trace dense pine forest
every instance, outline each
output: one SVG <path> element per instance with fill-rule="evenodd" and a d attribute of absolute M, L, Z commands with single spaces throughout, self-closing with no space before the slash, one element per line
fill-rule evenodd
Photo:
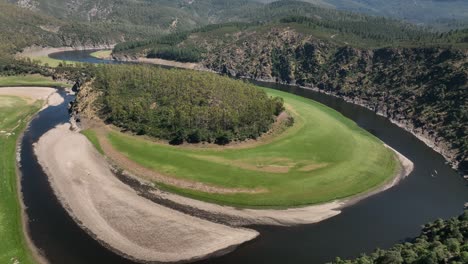
<path fill-rule="evenodd" d="M 143 135 L 169 140 L 171 144 L 210 142 L 218 144 L 226 144 L 232 141 L 239 141 L 247 139 L 254 139 L 269 130 L 275 119 L 284 109 L 283 102 L 280 98 L 271 98 L 263 91 L 248 83 L 209 73 L 181 70 L 168 70 L 154 67 L 125 65 L 127 66 L 107 66 L 99 67 L 92 85 L 93 89 L 101 94 L 97 102 L 100 106 L 99 113 L 103 119 L 124 129 Z"/>
<path fill-rule="evenodd" d="M 369 255 L 364 255 L 353 260 L 343 260 L 338 258 L 332 264 L 362 264 L 366 263 L 385 264 L 403 264 L 422 263 L 426 264 L 433 263 L 450 263 L 457 264 L 468 263 L 468 210 L 461 215 L 445 221 L 440 219 L 428 224 L 424 225 L 421 234 L 416 238 L 403 244 L 398 244 L 387 250 L 378 250 Z"/>

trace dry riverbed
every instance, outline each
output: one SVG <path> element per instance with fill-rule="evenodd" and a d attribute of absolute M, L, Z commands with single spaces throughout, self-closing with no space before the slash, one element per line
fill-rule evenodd
<path fill-rule="evenodd" d="M 136 260 L 148 262 L 172 262 L 189 261 L 226 253 L 232 250 L 238 245 L 255 238 L 258 234 L 256 231 L 242 228 L 235 228 L 194 217 L 160 205 L 144 198 L 131 188 L 117 179 L 112 173 L 104 158 L 97 152 L 85 136 L 70 130 L 70 124 L 65 124 L 53 129 L 40 138 L 35 147 L 35 151 L 39 161 L 49 177 L 50 182 L 58 198 L 72 217 L 89 233 L 99 241 L 116 252 Z"/>

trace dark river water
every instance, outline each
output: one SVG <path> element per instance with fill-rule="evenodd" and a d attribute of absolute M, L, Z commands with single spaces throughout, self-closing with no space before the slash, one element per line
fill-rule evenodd
<path fill-rule="evenodd" d="M 281 264 L 286 263 L 324 263 L 332 260 L 337 256 L 346 258 L 358 256 L 362 252 L 369 253 L 377 248 L 387 248 L 395 243 L 404 241 L 417 235 L 424 223 L 440 218 L 454 217 L 462 212 L 464 203 L 468 201 L 468 183 L 446 164 L 444 158 L 412 135 L 380 116 L 362 107 L 351 104 L 334 97 L 291 86 L 255 82 L 260 85 L 289 92 L 318 101 L 338 111 L 400 152 L 414 162 L 415 168 L 411 175 L 398 185 L 389 190 L 366 199 L 352 206 L 345 208 L 340 215 L 316 224 L 288 227 L 254 226 L 261 234 L 257 239 L 241 246 L 233 252 L 224 256 L 199 262 L 216 264 L 261 263 Z M 107 264 L 134 263 L 111 252 L 95 241 L 77 226 L 60 205 L 55 197 L 41 168 L 38 164 L 33 152 L 32 145 L 40 136 L 53 127 L 68 120 L 67 104 L 74 97 L 62 94 L 67 101 L 62 105 L 48 108 L 40 113 L 31 123 L 23 138 L 21 155 L 22 187 L 28 217 L 30 218 L 29 227 L 32 239 L 52 264 L 76 264 L 103 263 Z M 89 56 L 90 51 L 74 51 L 54 54 L 50 56 L 59 59 L 94 63 L 111 62 L 95 59 Z"/>

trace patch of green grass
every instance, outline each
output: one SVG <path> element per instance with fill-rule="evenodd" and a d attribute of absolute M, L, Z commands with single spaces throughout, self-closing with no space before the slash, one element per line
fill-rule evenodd
<path fill-rule="evenodd" d="M 113 146 L 132 160 L 148 168 L 176 178 L 193 180 L 207 184 L 228 188 L 263 189 L 267 192 L 254 193 L 216 194 L 177 188 L 173 186 L 162 186 L 172 191 L 199 199 L 218 203 L 244 207 L 282 207 L 299 206 L 320 203 L 351 196 L 368 191 L 382 185 L 393 177 L 399 166 L 392 151 L 384 147 L 381 141 L 336 111 L 314 101 L 294 95 L 265 88 L 269 95 L 283 97 L 287 106 L 290 107 L 295 119 L 295 125 L 269 143 L 242 149 L 209 149 L 178 147 L 150 142 L 141 138 L 115 132 L 108 133 L 108 138 Z"/>
<path fill-rule="evenodd" d="M 60 63 L 61 64 L 74 64 L 74 62 L 72 61 L 68 61 L 60 60 L 48 57 L 49 56 L 39 56 L 35 57 L 30 57 L 31 60 L 39 62 L 40 65 L 52 67 L 58 67 Z"/>
<path fill-rule="evenodd" d="M 66 87 L 71 87 L 72 85 L 66 83 L 58 82 L 55 81 L 48 77 L 46 77 L 39 75 L 17 75 L 15 76 L 0 76 L 0 87 L 29 86 L 53 87 L 57 86 Z"/>
<path fill-rule="evenodd" d="M 95 131 L 94 131 L 90 129 L 86 129 L 88 130 L 84 130 L 80 132 L 88 138 L 88 139 L 100 153 L 104 155 L 104 152 L 100 144 L 97 136 Z"/>
<path fill-rule="evenodd" d="M 100 59 L 104 59 L 110 57 L 112 53 L 112 50 L 101 50 L 94 52 L 90 53 L 90 56 Z"/>
<path fill-rule="evenodd" d="M 27 104 L 26 100 L 18 97 L 8 96 L 0 96 L 0 147 L 1 151 L 0 160 L 0 254 L 0 263 L 16 263 L 15 260 L 22 264 L 31 263 L 35 263 L 27 244 L 24 236 L 21 217 L 21 210 L 17 188 L 16 161 L 16 143 L 18 136 L 24 129 L 31 116 L 40 109 L 42 103 Z"/>

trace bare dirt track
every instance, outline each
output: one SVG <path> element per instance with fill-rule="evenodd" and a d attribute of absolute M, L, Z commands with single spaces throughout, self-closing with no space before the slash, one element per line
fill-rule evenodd
<path fill-rule="evenodd" d="M 240 244 L 256 237 L 259 232 L 242 228 L 234 228 L 200 219 L 165 207 L 152 202 L 138 195 L 134 190 L 117 179 L 112 173 L 104 158 L 99 154 L 83 135 L 69 130 L 70 124 L 64 124 L 46 133 L 39 141 L 35 147 L 35 151 L 39 161 L 48 175 L 52 186 L 59 199 L 69 213 L 86 230 L 98 240 L 116 252 L 134 259 L 147 262 L 178 262 L 199 259 L 228 252 Z"/>

